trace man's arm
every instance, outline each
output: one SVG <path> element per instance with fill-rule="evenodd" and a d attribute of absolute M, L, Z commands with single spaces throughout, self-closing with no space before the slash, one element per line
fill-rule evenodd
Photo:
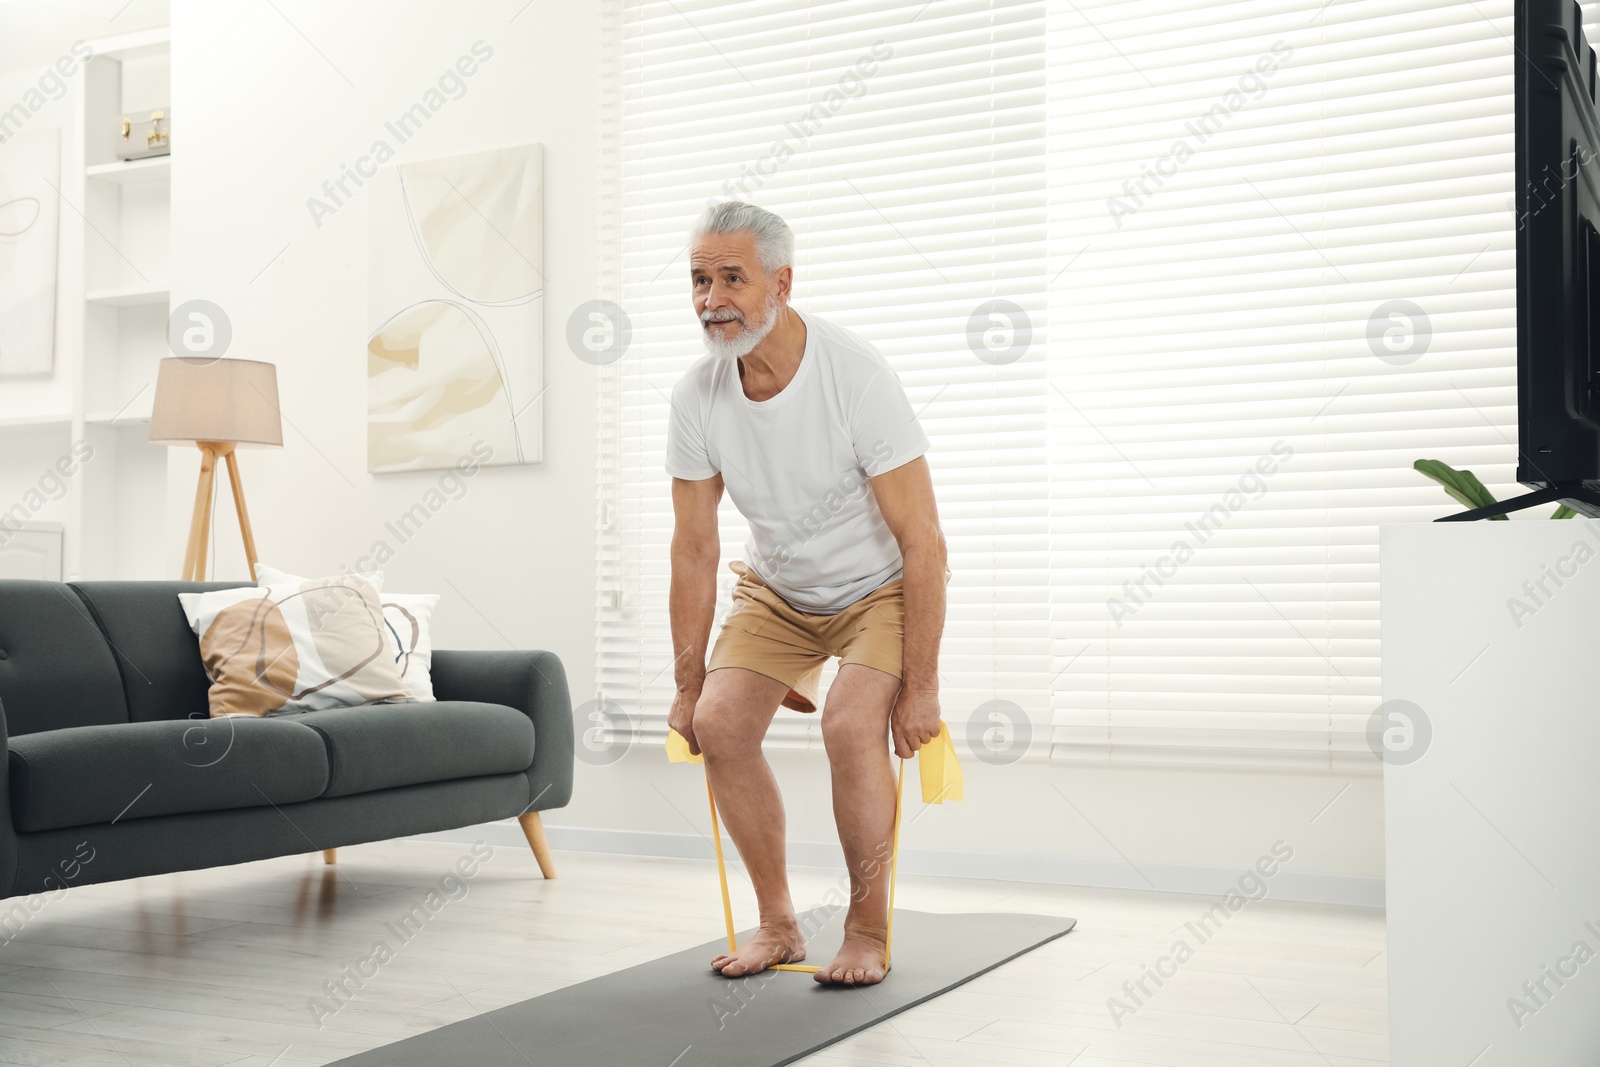
<path fill-rule="evenodd" d="M 671 567 L 669 600 L 670 622 L 675 657 L 674 674 L 676 689 L 668 724 L 687 740 L 692 754 L 701 754 L 692 727 L 694 709 L 704 684 L 707 645 L 715 608 L 716 588 L 716 568 L 720 558 L 720 543 L 716 512 L 724 489 L 721 473 L 703 480 L 672 479 L 674 530 L 671 543 Z"/>
<path fill-rule="evenodd" d="M 945 618 L 946 546 L 939 520 L 927 460 L 922 456 L 869 480 L 884 520 L 896 538 L 904 561 L 903 580 L 905 627 L 902 660 L 902 686 L 890 719 L 896 755 L 907 759 L 938 734 L 940 717 L 938 697 L 938 654 Z"/>

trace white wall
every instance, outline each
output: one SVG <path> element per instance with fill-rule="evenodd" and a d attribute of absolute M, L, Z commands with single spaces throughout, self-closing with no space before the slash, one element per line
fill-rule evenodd
<path fill-rule="evenodd" d="M 595 370 L 566 352 L 563 326 L 570 309 L 594 295 L 597 20 L 592 6 L 534 3 L 513 21 L 521 4 L 364 3 L 312 4 L 238 5 L 180 0 L 174 6 L 174 112 L 184 116 L 185 133 L 174 153 L 173 303 L 202 298 L 222 306 L 233 322 L 232 356 L 272 361 L 278 369 L 285 448 L 241 453 L 242 472 L 262 560 L 301 573 L 333 573 L 387 540 L 396 552 L 386 569 L 389 588 L 443 592 L 438 621 L 442 646 L 558 648 L 581 686 L 591 674 Z M 535 141 L 546 145 L 545 463 L 483 469 L 410 540 L 402 543 L 383 527 L 438 484 L 440 472 L 376 476 L 366 473 L 366 200 L 360 190 L 331 216 L 315 220 L 306 204 L 382 138 L 396 147 L 400 162 Z M 418 101 L 479 40 L 493 55 L 409 142 L 401 145 L 384 125 Z M 174 449 L 167 516 L 175 572 L 193 492 L 198 457 Z M 218 576 L 245 576 L 236 525 L 218 522 Z"/>
<path fill-rule="evenodd" d="M 571 310 L 596 294 L 599 6 L 595 1 L 475 4 L 281 1 L 282 18 L 269 6 L 174 0 L 174 109 L 185 127 L 174 165 L 173 301 L 208 298 L 228 310 L 235 332 L 231 354 L 278 363 L 286 448 L 242 456 L 252 518 L 263 559 L 300 572 L 333 572 L 367 551 L 384 527 L 436 481 L 430 474 L 372 476 L 365 473 L 365 217 L 361 196 L 317 227 L 305 204 L 384 133 L 382 123 L 413 103 L 477 39 L 495 49 L 462 98 L 446 104 L 399 158 L 418 159 L 534 140 L 546 150 L 545 463 L 484 470 L 386 567 L 390 589 L 443 593 L 437 628 L 441 647 L 548 648 L 563 657 L 577 703 L 593 695 L 595 370 L 566 352 L 563 329 Z M 1382 872 L 1381 783 L 1328 776 L 969 766 L 969 800 L 927 814 L 906 828 L 906 869 L 1211 891 L 1235 880 L 1280 838 L 1297 850 L 1275 894 L 1377 903 Z M 554 846 L 705 854 L 706 796 L 698 768 L 669 766 L 655 749 L 631 752 L 605 767 L 580 761 L 573 805 L 547 817 Z M 822 754 L 783 753 L 773 758 L 790 803 L 789 831 L 795 862 L 823 862 L 837 850 Z M 195 459 L 174 449 L 167 502 L 167 539 L 176 573 L 194 482 Z M 220 576 L 244 576 L 226 508 L 218 526 Z"/>
<path fill-rule="evenodd" d="M 43 70 L 68 49 L 73 41 L 107 38 L 169 25 L 169 8 L 167 0 L 0 0 L 0 72 Z"/>

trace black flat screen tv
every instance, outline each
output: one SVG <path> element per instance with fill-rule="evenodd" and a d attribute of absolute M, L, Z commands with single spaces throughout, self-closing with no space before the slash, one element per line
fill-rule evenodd
<path fill-rule="evenodd" d="M 1582 514 L 1600 517 L 1600 228 L 1600 123 L 1596 114 L 1596 54 L 1583 35 L 1581 12 L 1576 0 L 1516 0 L 1514 41 L 1518 410 L 1519 434 L 1517 480 L 1535 492 L 1446 518 L 1445 522 L 1484 518 L 1559 500 Z"/>

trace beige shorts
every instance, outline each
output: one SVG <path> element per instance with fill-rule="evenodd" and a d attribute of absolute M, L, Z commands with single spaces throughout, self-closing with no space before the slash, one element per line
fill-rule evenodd
<path fill-rule="evenodd" d="M 892 579 L 834 615 L 815 615 L 801 612 L 786 602 L 744 562 L 736 559 L 728 565 L 740 577 L 733 590 L 733 603 L 709 656 L 708 671 L 732 666 L 753 671 L 791 687 L 781 705 L 803 712 L 815 711 L 822 665 L 836 655 L 842 664 L 857 663 L 900 678 L 904 632 L 904 607 L 901 578 Z"/>

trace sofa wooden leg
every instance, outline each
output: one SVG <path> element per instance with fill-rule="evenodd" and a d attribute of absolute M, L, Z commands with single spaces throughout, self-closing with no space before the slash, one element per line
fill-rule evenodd
<path fill-rule="evenodd" d="M 337 848 L 333 849 L 325 849 L 322 853 L 325 864 L 330 865 L 336 864 L 337 860 Z"/>
<path fill-rule="evenodd" d="M 543 875 L 547 879 L 553 879 L 557 876 L 539 812 L 529 811 L 519 816 L 518 820 L 537 861 Z"/>

